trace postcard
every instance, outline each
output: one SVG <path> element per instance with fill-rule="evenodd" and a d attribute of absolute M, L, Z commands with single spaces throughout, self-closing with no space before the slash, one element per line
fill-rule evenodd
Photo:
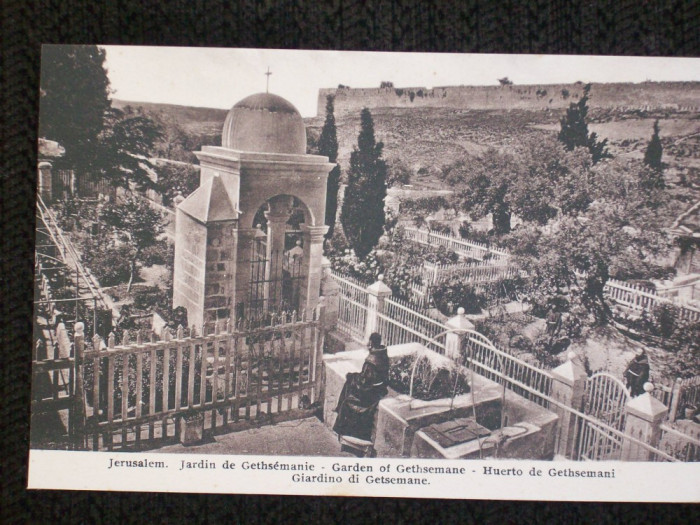
<path fill-rule="evenodd" d="M 36 212 L 35 299 L 29 489 L 56 489 L 474 499 L 699 502 L 700 496 L 700 59 L 680 58 L 446 54 L 51 45 L 42 49 Z"/>

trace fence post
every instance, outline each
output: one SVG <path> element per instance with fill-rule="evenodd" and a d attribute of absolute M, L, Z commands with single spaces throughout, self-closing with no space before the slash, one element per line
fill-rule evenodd
<path fill-rule="evenodd" d="M 565 405 L 577 410 L 582 409 L 587 377 L 584 367 L 575 352 L 569 352 L 567 361 L 551 371 L 552 376 L 551 397 Z M 576 415 L 556 405 L 553 410 L 559 416 L 559 441 L 556 453 L 573 459 L 573 452 L 576 435 Z"/>
<path fill-rule="evenodd" d="M 379 319 L 377 314 L 383 313 L 384 309 L 384 302 L 387 297 L 391 297 L 392 293 L 391 289 L 383 282 L 383 275 L 379 275 L 378 280 L 367 288 L 368 296 L 368 303 L 367 318 L 365 326 L 365 341 L 369 341 L 369 338 L 372 333 L 377 331 L 379 324 Z"/>
<path fill-rule="evenodd" d="M 674 423 L 678 417 L 679 402 L 682 396 L 683 385 L 681 378 L 677 378 L 672 386 L 669 413 L 669 420 Z"/>
<path fill-rule="evenodd" d="M 314 333 L 313 360 L 313 365 L 310 371 L 312 388 L 311 393 L 311 401 L 315 402 L 323 399 L 324 392 L 323 367 L 323 352 L 325 337 L 326 335 L 322 324 L 323 320 L 326 315 L 326 306 L 322 299 L 317 306 L 313 316 L 317 321 L 313 329 Z"/>
<path fill-rule="evenodd" d="M 52 189 L 52 165 L 50 162 L 45 161 L 38 163 L 38 192 L 45 204 L 51 204 L 53 194 Z"/>
<path fill-rule="evenodd" d="M 474 330 L 475 326 L 466 317 L 464 308 L 459 307 L 457 311 L 457 315 L 449 319 L 445 324 L 451 331 L 446 334 L 445 355 L 455 361 L 459 361 L 462 345 L 466 335 L 466 331 L 470 330 Z"/>
<path fill-rule="evenodd" d="M 324 306 L 321 321 L 321 327 L 325 334 L 336 329 L 338 321 L 339 311 L 339 286 L 332 277 L 330 272 L 331 264 L 327 258 L 323 256 L 322 263 L 322 276 L 320 288 L 320 295 L 324 298 L 323 302 Z"/>
<path fill-rule="evenodd" d="M 647 382 L 644 386 L 645 393 L 634 398 L 627 402 L 624 433 L 646 443 L 652 447 L 657 448 L 661 437 L 661 425 L 666 418 L 668 411 L 667 407 L 651 395 L 654 388 L 653 384 Z M 621 457 L 622 461 L 652 461 L 652 452 L 625 439 L 622 445 Z"/>
<path fill-rule="evenodd" d="M 76 450 L 85 450 L 85 418 L 83 372 L 84 342 L 84 323 L 78 321 L 74 326 L 74 356 L 75 378 L 75 389 L 73 393 L 73 408 L 70 426 L 73 431 L 73 445 Z"/>

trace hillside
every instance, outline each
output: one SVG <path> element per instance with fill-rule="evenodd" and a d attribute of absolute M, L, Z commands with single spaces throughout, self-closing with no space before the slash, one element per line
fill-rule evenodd
<path fill-rule="evenodd" d="M 334 93 L 339 147 L 339 161 L 344 171 L 348 168 L 350 153 L 357 140 L 360 108 L 371 107 L 377 138 L 385 143 L 385 159 L 400 158 L 417 174 L 412 182 L 429 187 L 440 186 L 430 172 L 463 157 L 476 154 L 491 146 L 508 149 L 528 136 L 558 133 L 560 120 L 569 104 L 581 97 L 582 83 L 551 86 L 459 86 L 428 89 L 420 88 L 322 89 L 319 93 L 320 112 L 317 117 L 305 119 L 311 142 L 318 137 L 324 118 L 326 94 Z M 654 120 L 659 119 L 665 162 L 671 169 L 666 172 L 673 179 L 679 178 L 700 183 L 700 82 L 648 82 L 639 84 L 593 84 L 589 101 L 591 130 L 608 139 L 612 154 L 641 158 L 651 134 Z M 190 150 L 204 144 L 219 145 L 221 130 L 228 110 L 114 100 L 114 107 L 140 106 L 163 121 L 179 126 L 194 138 L 184 149 Z"/>
<path fill-rule="evenodd" d="M 415 172 L 421 171 L 421 175 L 414 176 L 413 183 L 430 187 L 438 187 L 440 183 L 429 175 L 430 171 L 470 155 L 477 155 L 487 147 L 510 148 L 527 137 L 542 134 L 556 135 L 560 128 L 559 120 L 566 110 L 479 110 L 419 107 L 415 108 L 382 108 L 372 108 L 376 137 L 385 143 L 384 158 L 401 158 Z M 673 177 L 683 176 L 700 184 L 700 112 L 669 110 L 646 111 L 598 108 L 590 112 L 590 129 L 609 141 L 611 154 L 641 158 L 651 135 L 654 120 L 658 118 L 664 150 L 664 161 L 671 169 L 666 173 Z M 356 143 L 359 130 L 359 113 L 336 116 L 339 151 L 339 161 L 344 171 L 348 167 L 350 153 Z M 312 135 L 319 135 L 324 120 L 318 117 L 306 121 Z"/>
<path fill-rule="evenodd" d="M 205 136 L 217 135 L 221 133 L 222 126 L 228 112 L 228 110 L 224 109 L 193 107 L 170 104 L 131 101 L 127 101 L 116 99 L 112 99 L 112 105 L 118 109 L 122 109 L 128 105 L 136 108 L 141 107 L 148 113 L 156 115 L 166 122 L 175 123 L 182 127 L 185 131 L 194 135 Z"/>

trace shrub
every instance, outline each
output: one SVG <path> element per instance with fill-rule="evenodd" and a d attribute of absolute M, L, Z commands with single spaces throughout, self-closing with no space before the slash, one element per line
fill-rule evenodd
<path fill-rule="evenodd" d="M 438 310 L 445 315 L 453 315 L 459 307 L 464 308 L 466 313 L 473 314 L 480 313 L 487 303 L 486 298 L 483 294 L 477 292 L 472 285 L 465 283 L 458 277 L 454 277 L 437 285 L 433 290 L 432 297 Z"/>
<path fill-rule="evenodd" d="M 458 372 L 456 367 L 447 367 L 440 363 L 436 363 L 426 356 L 419 356 L 413 354 L 403 357 L 389 368 L 389 386 L 401 394 L 409 394 L 411 385 L 411 378 L 413 374 L 413 387 L 412 394 L 415 399 L 429 400 L 445 398 L 470 392 L 467 379 L 463 371 Z"/>
<path fill-rule="evenodd" d="M 128 246 L 113 246 L 106 244 L 97 244 L 87 243 L 82 258 L 86 265 L 99 282 L 101 286 L 112 286 L 127 282 L 129 279 L 131 270 L 130 263 L 131 252 Z"/>

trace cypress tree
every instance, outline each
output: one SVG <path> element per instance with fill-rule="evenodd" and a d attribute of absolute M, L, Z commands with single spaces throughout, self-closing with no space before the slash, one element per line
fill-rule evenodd
<path fill-rule="evenodd" d="M 577 147 L 584 147 L 588 148 L 592 156 L 593 163 L 596 163 L 602 159 L 610 157 L 607 147 L 607 139 L 598 142 L 596 132 L 588 132 L 587 118 L 588 108 L 587 104 L 591 85 L 587 84 L 584 88 L 583 95 L 579 101 L 575 103 L 572 102 L 566 112 L 566 115 L 560 120 L 561 128 L 558 137 L 567 150 L 571 151 Z"/>
<path fill-rule="evenodd" d="M 645 169 L 641 170 L 639 177 L 640 181 L 642 187 L 649 190 L 657 190 L 666 188 L 663 173 L 662 155 L 663 151 L 659 135 L 659 123 L 658 118 L 653 125 L 653 134 L 645 152 L 644 159 Z"/>
<path fill-rule="evenodd" d="M 659 121 L 658 119 L 654 121 L 653 130 L 653 134 L 646 149 L 644 157 L 644 163 L 652 169 L 659 172 L 663 171 L 662 160 L 662 156 L 663 150 L 659 134 Z"/>
<path fill-rule="evenodd" d="M 98 155 L 98 139 L 104 128 L 105 117 L 111 106 L 109 95 L 109 81 L 104 65 L 106 51 L 96 46 L 49 45 L 42 48 L 41 73 L 41 89 L 39 135 L 44 138 L 57 141 L 65 148 L 65 156 L 61 162 L 80 171 L 84 171 L 92 166 Z"/>
<path fill-rule="evenodd" d="M 341 171 L 340 167 L 337 163 L 338 146 L 334 113 L 334 95 L 328 95 L 326 101 L 326 118 L 319 138 L 318 147 L 319 154 L 329 157 L 329 162 L 336 164 L 329 174 L 327 183 L 326 202 L 325 223 L 330 227 L 325 237 L 329 239 L 333 236 L 337 211 L 337 202 Z"/>
<path fill-rule="evenodd" d="M 373 120 L 369 110 L 365 107 L 361 113 L 361 128 L 358 138 L 358 143 L 351 154 L 348 181 L 341 213 L 341 221 L 347 240 L 359 258 L 364 258 L 376 245 L 382 234 L 385 221 L 384 206 L 384 199 L 386 195 L 386 164 L 382 157 L 383 143 L 375 140 Z"/>

